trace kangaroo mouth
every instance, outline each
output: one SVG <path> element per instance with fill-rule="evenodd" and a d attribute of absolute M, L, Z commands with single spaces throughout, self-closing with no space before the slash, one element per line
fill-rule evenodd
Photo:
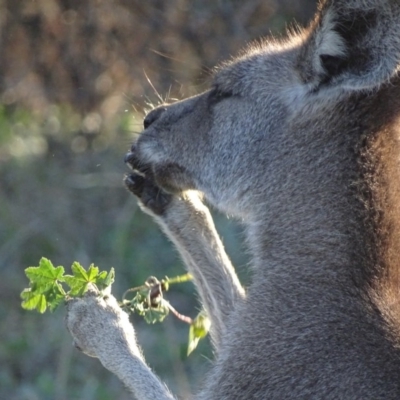
<path fill-rule="evenodd" d="M 127 166 L 132 170 L 144 175 L 144 176 L 151 177 L 153 176 L 152 168 L 151 168 L 150 164 L 145 163 L 139 159 L 137 152 L 136 146 L 132 144 L 131 150 L 127 152 L 124 158 L 124 161 Z"/>

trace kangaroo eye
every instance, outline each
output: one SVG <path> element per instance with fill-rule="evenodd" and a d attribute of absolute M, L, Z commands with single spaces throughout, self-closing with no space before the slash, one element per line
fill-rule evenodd
<path fill-rule="evenodd" d="M 226 90 L 224 90 L 217 86 L 216 86 L 210 91 L 208 99 L 210 106 L 211 106 L 227 98 L 234 96 L 232 91 Z"/>

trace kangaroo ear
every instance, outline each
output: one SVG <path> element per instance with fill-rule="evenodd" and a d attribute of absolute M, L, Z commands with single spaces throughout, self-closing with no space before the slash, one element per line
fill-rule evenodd
<path fill-rule="evenodd" d="M 326 85 L 355 90 L 373 89 L 386 82 L 399 71 L 400 61 L 400 2 L 395 0 L 328 0 L 320 3 L 319 11 L 316 18 L 312 24 L 298 60 L 298 68 L 302 79 L 314 90 L 318 89 L 321 85 Z"/>

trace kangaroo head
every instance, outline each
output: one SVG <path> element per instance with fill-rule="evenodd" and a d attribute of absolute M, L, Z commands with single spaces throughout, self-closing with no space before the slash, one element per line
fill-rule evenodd
<path fill-rule="evenodd" d="M 265 198 L 270 188 L 292 173 L 295 162 L 308 163 L 306 147 L 312 147 L 319 141 L 326 139 L 337 129 L 341 121 L 330 116 L 333 110 L 351 96 L 366 96 L 377 91 L 397 74 L 400 57 L 400 4 L 393 0 L 339 0 L 322 2 L 316 18 L 309 28 L 279 41 L 271 41 L 251 47 L 235 60 L 227 63 L 217 70 L 210 90 L 197 96 L 169 105 L 162 106 L 150 112 L 144 120 L 144 131 L 134 146 L 135 157 L 152 169 L 158 185 L 171 192 L 193 189 L 201 191 L 211 203 L 226 212 L 246 218 Z"/>

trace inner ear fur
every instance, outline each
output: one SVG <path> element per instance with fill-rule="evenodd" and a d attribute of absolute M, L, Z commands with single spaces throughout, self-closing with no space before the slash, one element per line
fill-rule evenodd
<path fill-rule="evenodd" d="M 306 35 L 306 39 L 298 60 L 298 68 L 304 83 L 310 84 L 315 88 L 324 84 L 335 85 L 350 89 L 373 89 L 386 82 L 398 72 L 400 60 L 400 21 L 395 9 L 400 9 L 400 3 L 393 0 L 343 0 L 331 1 L 320 2 L 319 12 L 310 27 Z"/>

